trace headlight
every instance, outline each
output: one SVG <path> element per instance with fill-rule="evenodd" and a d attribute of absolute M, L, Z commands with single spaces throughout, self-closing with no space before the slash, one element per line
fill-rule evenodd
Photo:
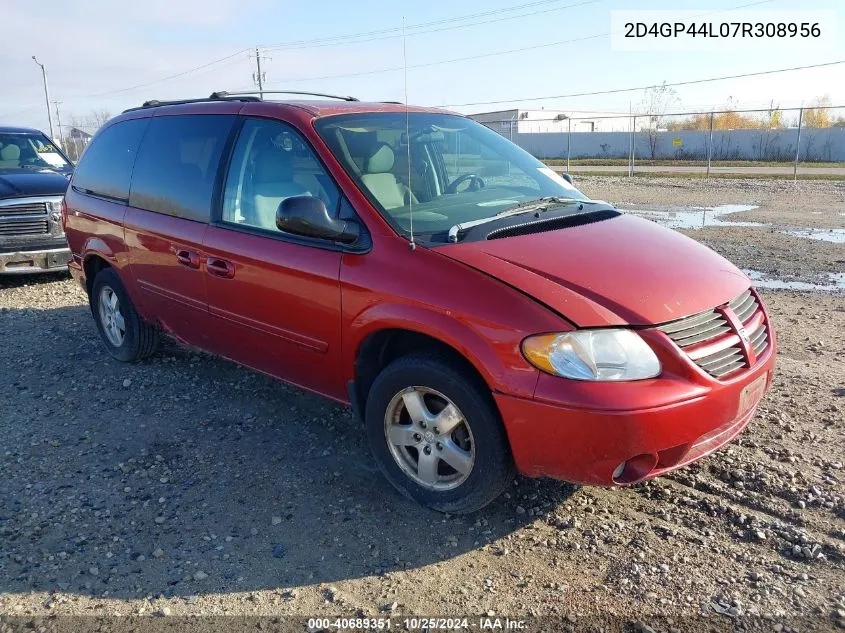
<path fill-rule="evenodd" d="M 644 379 L 659 375 L 661 370 L 660 362 L 652 350 L 639 335 L 628 329 L 602 329 L 598 330 L 580 330 L 567 333 L 531 336 L 523 341 L 522 350 L 525 357 L 532 365 L 547 373 L 572 379 L 594 381 L 620 381 Z"/>

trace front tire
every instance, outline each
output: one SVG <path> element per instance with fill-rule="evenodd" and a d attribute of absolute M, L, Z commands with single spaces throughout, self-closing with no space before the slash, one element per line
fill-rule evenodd
<path fill-rule="evenodd" d="M 403 357 L 392 362 L 377 376 L 368 394 L 365 414 L 368 439 L 375 458 L 385 476 L 400 492 L 423 505 L 436 510 L 456 514 L 470 513 L 484 507 L 501 494 L 513 478 L 514 468 L 505 432 L 489 392 L 470 372 L 457 369 L 444 358 L 420 354 Z"/>
<path fill-rule="evenodd" d="M 153 327 L 142 320 L 135 309 L 117 273 L 111 268 L 104 268 L 95 277 L 89 299 L 91 309 L 101 338 L 108 353 L 116 359 L 125 362 L 132 362 L 149 356 L 156 350 L 158 342 L 158 333 Z"/>

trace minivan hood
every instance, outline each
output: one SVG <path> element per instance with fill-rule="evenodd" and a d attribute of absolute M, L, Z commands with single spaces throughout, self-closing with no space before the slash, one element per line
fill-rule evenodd
<path fill-rule="evenodd" d="M 521 236 L 454 244 L 437 248 L 438 252 L 501 280 L 538 300 L 581 327 L 658 324 L 714 308 L 735 298 L 752 284 L 743 272 L 712 250 L 673 230 L 662 227 L 651 221 L 623 213 L 617 217 L 589 224 Z"/>
<path fill-rule="evenodd" d="M 69 182 L 68 178 L 64 174 L 48 169 L 35 170 L 21 169 L 0 169 L 0 199 L 7 198 L 30 196 L 60 196 L 64 194 Z"/>

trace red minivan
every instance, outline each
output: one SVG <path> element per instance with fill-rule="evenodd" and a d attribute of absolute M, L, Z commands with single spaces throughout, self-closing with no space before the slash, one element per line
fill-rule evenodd
<path fill-rule="evenodd" d="M 110 120 L 95 136 L 78 165 L 65 198 L 63 221 L 72 254 L 70 270 L 86 291 L 105 347 L 117 360 L 134 361 L 153 353 L 160 333 L 354 407 L 384 476 L 402 493 L 434 509 L 456 513 L 478 510 L 501 493 L 516 472 L 588 484 L 632 484 L 687 464 L 727 443 L 745 427 L 772 381 L 776 340 L 766 309 L 746 275 L 716 253 L 681 234 L 588 198 L 562 177 L 500 135 L 468 118 L 446 111 L 347 98 L 277 102 L 217 92 L 208 99 L 147 103 Z"/>

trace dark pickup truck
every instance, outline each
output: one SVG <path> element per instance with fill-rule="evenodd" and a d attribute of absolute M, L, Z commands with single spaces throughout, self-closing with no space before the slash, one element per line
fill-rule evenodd
<path fill-rule="evenodd" d="M 67 157 L 48 137 L 38 130 L 25 128 L 0 127 L 0 274 L 11 273 L 39 272 L 66 268 L 70 255 L 60 221 L 61 203 L 74 167 Z"/>

